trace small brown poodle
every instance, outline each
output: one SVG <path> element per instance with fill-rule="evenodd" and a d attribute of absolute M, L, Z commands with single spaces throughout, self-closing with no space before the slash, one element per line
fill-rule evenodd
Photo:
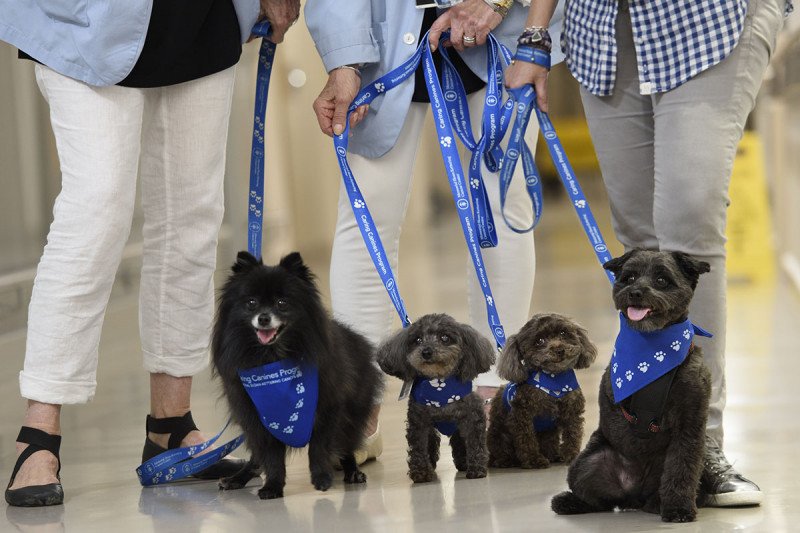
<path fill-rule="evenodd" d="M 440 433 L 450 437 L 453 460 L 457 470 L 464 471 L 469 479 L 485 477 L 487 473 L 486 422 L 482 400 L 472 389 L 472 380 L 489 369 L 494 362 L 495 350 L 491 343 L 470 326 L 456 322 L 452 317 L 442 314 L 430 314 L 422 317 L 384 342 L 378 349 L 377 362 L 386 373 L 404 380 L 413 382 L 408 408 L 407 429 L 409 477 L 416 483 L 433 481 L 436 477 L 435 468 L 439 457 Z"/>
<path fill-rule="evenodd" d="M 510 337 L 499 359 L 497 370 L 499 376 L 512 382 L 499 390 L 492 402 L 490 414 L 491 422 L 487 438 L 491 467 L 547 468 L 552 462 L 570 462 L 579 454 L 583 432 L 585 400 L 576 379 L 574 369 L 588 368 L 597 355 L 596 347 L 589 340 L 586 330 L 568 318 L 557 314 L 538 314 L 531 318 L 516 335 Z"/>

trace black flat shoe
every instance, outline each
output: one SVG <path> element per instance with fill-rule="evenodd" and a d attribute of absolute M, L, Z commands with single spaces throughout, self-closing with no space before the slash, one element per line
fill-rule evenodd
<path fill-rule="evenodd" d="M 14 489 L 7 488 L 5 492 L 5 499 L 10 506 L 25 507 L 36 507 L 56 505 L 62 505 L 64 496 L 60 478 L 60 470 L 61 466 L 59 453 L 61 440 L 61 435 L 52 435 L 38 429 L 23 426 L 16 440 L 18 442 L 28 444 L 27 448 L 22 452 L 16 462 L 8 487 L 12 485 L 21 466 L 33 453 L 40 451 L 50 451 L 58 460 L 58 469 L 57 473 L 58 483 L 31 486 Z"/>
<path fill-rule="evenodd" d="M 170 434 L 168 448 L 164 448 L 154 442 L 150 438 L 146 437 L 142 455 L 142 463 L 170 449 L 179 448 L 181 442 L 190 432 L 198 429 L 192 419 L 191 412 L 187 412 L 184 416 L 157 419 L 148 415 L 146 419 L 146 429 L 147 433 Z M 228 477 L 240 471 L 247 461 L 241 459 L 223 458 L 218 462 L 199 472 L 190 477 L 205 480 L 217 480 L 222 477 Z"/>

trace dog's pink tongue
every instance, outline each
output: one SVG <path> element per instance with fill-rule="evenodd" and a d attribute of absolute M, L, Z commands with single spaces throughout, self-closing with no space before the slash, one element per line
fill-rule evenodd
<path fill-rule="evenodd" d="M 639 321 L 643 319 L 650 313 L 651 309 L 649 308 L 640 308 L 631 306 L 627 308 L 627 316 L 630 320 L 635 321 Z"/>
<path fill-rule="evenodd" d="M 260 344 L 265 345 L 269 343 L 275 336 L 277 332 L 277 329 L 272 329 L 264 330 L 258 329 L 256 331 L 258 339 Z"/>

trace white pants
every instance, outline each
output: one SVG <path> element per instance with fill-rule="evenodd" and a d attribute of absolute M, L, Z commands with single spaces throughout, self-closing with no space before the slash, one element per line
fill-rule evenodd
<path fill-rule="evenodd" d="M 330 278 L 332 305 L 335 317 L 353 327 L 377 344 L 391 332 L 396 312 L 383 286 L 365 246 L 351 209 L 346 191 L 341 187 L 339 197 L 338 218 L 332 253 Z M 410 194 L 412 173 L 424 120 L 431 107 L 426 103 L 412 103 L 396 145 L 384 156 L 373 160 L 350 154 L 349 162 L 374 219 L 393 270 L 397 273 L 399 238 Z M 482 250 L 483 256 L 500 319 L 508 336 L 517 332 L 528 319 L 535 271 L 534 241 L 532 233 L 519 235 L 508 228 L 500 215 L 497 175 L 490 174 L 484 165 L 483 170 L 500 244 L 495 248 Z M 494 343 L 488 324 L 484 298 L 468 253 L 464 247 L 465 269 L 460 273 L 468 277 L 468 301 L 471 324 Z M 531 203 L 527 195 L 520 163 L 517 167 L 512 185 L 506 200 L 506 215 L 517 227 L 528 227 L 532 220 Z M 468 96 L 473 127 L 480 128 L 484 90 Z M 477 386 L 497 386 L 503 383 L 493 370 L 475 380 Z M 527 130 L 526 139 L 533 150 L 538 132 L 534 119 Z M 460 147 L 465 173 L 468 167 L 469 152 Z M 445 308 L 435 312 L 447 312 Z"/>
<path fill-rule="evenodd" d="M 91 401 L 95 391 L 99 341 L 107 302 L 132 223 L 138 170 L 141 177 L 142 203 L 144 213 L 143 256 L 140 295 L 140 331 L 146 371 L 182 377 L 195 374 L 206 366 L 214 302 L 213 285 L 218 231 L 223 217 L 223 183 L 226 141 L 234 77 L 234 68 L 194 81 L 162 88 L 91 87 L 37 64 L 36 79 L 49 107 L 62 173 L 62 189 L 55 202 L 53 219 L 34 283 L 29 311 L 27 344 L 24 369 L 19 376 L 22 397 L 57 405 Z"/>

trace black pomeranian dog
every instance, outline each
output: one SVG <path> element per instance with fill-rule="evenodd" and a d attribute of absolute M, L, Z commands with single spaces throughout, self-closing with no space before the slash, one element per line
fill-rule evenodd
<path fill-rule="evenodd" d="M 247 252 L 240 252 L 220 296 L 218 312 L 213 334 L 212 355 L 214 373 L 221 380 L 232 418 L 242 429 L 252 454 L 249 463 L 237 474 L 220 480 L 220 489 L 227 490 L 242 488 L 262 468 L 267 478 L 257 495 L 262 499 L 282 498 L 286 479 L 285 457 L 288 450 L 303 446 L 305 442 L 291 441 L 300 431 L 292 432 L 299 413 L 305 413 L 311 482 L 317 490 L 325 491 L 332 486 L 334 461 L 338 459 L 344 472 L 344 483 L 365 483 L 366 475 L 358 469 L 353 453 L 361 445 L 366 424 L 374 404 L 382 397 L 383 375 L 374 363 L 375 350 L 369 341 L 346 326 L 332 319 L 322 305 L 313 275 L 297 252 L 289 254 L 275 266 L 267 266 Z M 301 408 L 280 421 L 281 406 L 266 399 L 258 409 L 251 396 L 269 387 L 259 387 L 265 380 L 277 386 L 288 384 L 291 389 L 288 393 L 302 395 L 290 398 L 288 411 Z M 318 385 L 315 413 L 301 410 L 313 403 L 310 381 L 293 381 L 297 378 L 310 379 Z M 260 374 L 256 371 L 262 366 L 271 370 Z"/>

